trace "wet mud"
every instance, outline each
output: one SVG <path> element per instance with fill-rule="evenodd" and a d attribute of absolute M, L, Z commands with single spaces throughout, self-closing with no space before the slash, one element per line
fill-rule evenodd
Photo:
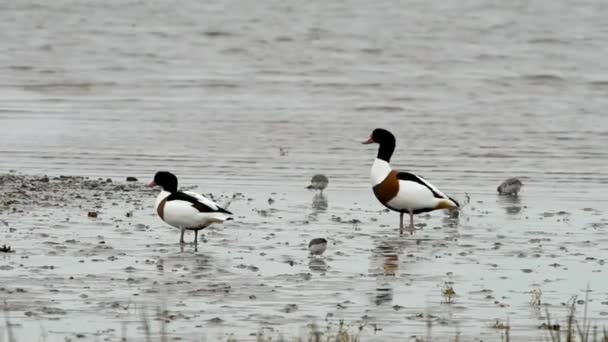
<path fill-rule="evenodd" d="M 241 193 L 230 206 L 238 219 L 224 226 L 213 226 L 203 231 L 204 238 L 198 246 L 178 244 L 178 231 L 157 219 L 152 206 L 157 191 L 146 188 L 142 182 L 67 176 L 47 177 L 12 173 L 0 175 L 0 188 L 5 195 L 0 207 L 1 239 L 12 251 L 0 253 L 2 281 L 0 292 L 7 315 L 5 324 L 19 340 L 44 338 L 51 341 L 66 337 L 118 341 L 124 336 L 141 341 L 150 335 L 186 339 L 195 338 L 253 340 L 260 329 L 271 335 L 297 336 L 306 333 L 307 324 L 337 324 L 342 319 L 363 337 L 372 340 L 401 337 L 406 330 L 411 338 L 427 336 L 430 321 L 432 336 L 459 336 L 473 339 L 496 340 L 504 333 L 499 324 L 510 324 L 512 337 L 541 338 L 545 332 L 540 328 L 548 309 L 554 317 L 565 317 L 569 301 L 576 294 L 583 299 L 589 283 L 588 303 L 579 300 L 576 306 L 588 305 L 590 318 L 601 327 L 607 320 L 607 294 L 604 284 L 607 221 L 600 208 L 583 206 L 573 210 L 549 210 L 536 198 L 473 194 L 458 216 L 442 211 L 417 216 L 417 231 L 412 235 L 398 236 L 398 215 L 381 210 L 362 210 L 352 199 L 358 195 L 336 196 L 335 192 L 322 195 L 302 189 L 290 194 L 275 193 Z M 308 241 L 322 235 L 328 239 L 327 251 L 321 256 L 309 256 Z M 219 202 L 233 198 L 234 194 L 214 194 Z M 332 198 L 339 197 L 339 204 L 332 205 Z"/>

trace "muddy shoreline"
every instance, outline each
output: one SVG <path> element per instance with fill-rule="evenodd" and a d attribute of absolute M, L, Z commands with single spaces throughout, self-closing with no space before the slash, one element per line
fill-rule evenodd
<path fill-rule="evenodd" d="M 6 319 L 0 318 L 0 341 L 50 341 L 145 341 L 166 335 L 168 340 L 255 341 L 257 332 L 288 339 L 308 334 L 310 324 L 337 330 L 341 320 L 364 341 L 427 341 L 429 321 L 433 340 L 500 341 L 508 324 L 513 341 L 546 341 L 547 311 L 564 322 L 571 303 L 598 327 L 608 326 L 608 291 L 606 286 L 608 150 L 606 146 L 608 75 L 605 3 L 598 1 L 551 1 L 505 2 L 482 0 L 437 2 L 427 1 L 238 2 L 224 0 L 165 2 L 111 0 L 102 2 L 12 0 L 0 13 L 0 135 L 0 306 L 6 307 Z M 375 127 L 389 128 L 398 139 L 391 166 L 421 175 L 461 203 L 469 193 L 471 202 L 455 217 L 439 211 L 416 216 L 417 234 L 400 237 L 397 216 L 380 205 L 370 189 L 369 171 L 377 150 L 362 143 Z M 153 207 L 156 191 L 142 187 L 160 169 L 179 176 L 181 187 L 214 196 L 221 205 L 237 194 L 230 207 L 235 221 L 204 230 L 199 247 L 178 245 L 179 233 L 158 219 Z M 519 196 L 498 196 L 497 186 L 512 176 L 524 181 Z M 316 237 L 329 241 L 322 258 L 309 258 L 308 243 Z M 313 175 L 321 173 L 330 180 L 322 195 L 306 189 Z"/>
<path fill-rule="evenodd" d="M 67 176 L 41 176 L 12 173 L 0 175 L 0 189 L 5 195 L 0 205 L 1 244 L 11 245 L 12 253 L 0 253 L 0 269 L 3 281 L 0 290 L 10 329 L 19 341 L 44 337 L 45 342 L 69 338 L 114 341 L 126 336 L 131 340 L 145 340 L 147 334 L 183 339 L 192 338 L 254 340 L 257 332 L 294 337 L 305 333 L 309 323 L 337 328 L 342 320 L 365 341 L 399 337 L 406 330 L 411 338 L 427 335 L 427 321 L 432 320 L 432 336 L 443 339 L 458 334 L 462 338 L 499 340 L 507 320 L 512 327 L 511 338 L 542 339 L 546 309 L 555 317 L 564 317 L 571 296 L 584 297 L 586 284 L 590 284 L 589 301 L 576 302 L 577 307 L 589 306 L 589 317 L 600 327 L 608 320 L 608 294 L 603 287 L 606 219 L 600 210 L 584 205 L 573 211 L 546 211 L 531 197 L 506 198 L 495 195 L 475 196 L 457 218 L 440 212 L 419 217 L 416 235 L 399 237 L 395 225 L 396 217 L 382 210 L 361 210 L 360 199 L 343 189 L 323 196 L 304 190 L 289 193 L 244 191 L 230 208 L 237 214 L 235 223 L 203 230 L 205 237 L 197 249 L 190 245 L 179 248 L 177 231 L 159 221 L 151 207 L 157 191 L 145 187 L 143 182 Z M 311 237 L 328 237 L 328 250 L 322 258 L 308 258 L 307 244 Z M 529 305 L 534 292 L 539 290 L 542 305 Z M 234 194 L 214 194 L 219 201 L 230 199 Z M 197 190 L 195 183 L 183 185 Z"/>

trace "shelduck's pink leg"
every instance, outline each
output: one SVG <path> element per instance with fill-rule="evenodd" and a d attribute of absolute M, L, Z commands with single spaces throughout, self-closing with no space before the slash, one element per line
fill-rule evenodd
<path fill-rule="evenodd" d="M 415 230 L 414 223 L 414 215 L 413 210 L 410 210 L 409 215 L 410 213 L 410 225 L 408 230 L 410 231 L 410 234 L 413 234 Z"/>
<path fill-rule="evenodd" d="M 181 230 L 180 240 L 180 244 L 184 244 L 185 243 L 184 238 L 184 234 L 185 230 L 183 227 Z"/>

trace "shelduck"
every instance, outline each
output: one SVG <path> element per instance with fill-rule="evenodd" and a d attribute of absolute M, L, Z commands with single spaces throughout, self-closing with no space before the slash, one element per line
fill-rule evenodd
<path fill-rule="evenodd" d="M 446 195 L 420 176 L 407 172 L 401 172 L 391 169 L 390 160 L 395 148 L 395 138 L 392 133 L 384 129 L 378 128 L 373 131 L 369 139 L 361 143 L 366 144 L 379 143 L 378 155 L 371 168 L 371 179 L 375 196 L 386 207 L 400 213 L 400 233 L 403 234 L 404 228 L 403 217 L 407 212 L 410 217 L 410 225 L 407 231 L 414 232 L 414 214 L 441 209 L 459 208 L 458 202 Z"/>
<path fill-rule="evenodd" d="M 178 181 L 175 175 L 166 171 L 160 171 L 155 174 L 154 179 L 148 186 L 150 187 L 161 186 L 162 190 L 155 200 L 155 209 L 159 217 L 168 224 L 181 230 L 180 243 L 184 244 L 184 234 L 185 230 L 191 230 L 195 232 L 194 244 L 197 244 L 198 231 L 203 229 L 214 223 L 223 223 L 224 221 L 232 219 L 232 213 L 211 200 L 199 194 L 189 191 L 178 191 Z"/>

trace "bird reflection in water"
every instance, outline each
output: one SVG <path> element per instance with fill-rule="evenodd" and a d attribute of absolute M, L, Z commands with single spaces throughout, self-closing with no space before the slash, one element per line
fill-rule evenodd
<path fill-rule="evenodd" d="M 166 271 L 192 274 L 196 278 L 208 277 L 211 272 L 218 271 L 213 267 L 217 265 L 216 260 L 210 255 L 202 253 L 197 253 L 193 250 L 183 252 L 167 254 L 164 258 L 158 260 L 156 267 L 161 274 Z"/>
<path fill-rule="evenodd" d="M 502 196 L 498 196 L 498 202 L 505 210 L 507 214 L 512 215 L 516 215 L 520 213 L 522 209 L 521 201 L 521 197 L 520 197 L 516 195 L 500 195 Z"/>
<path fill-rule="evenodd" d="M 390 278 L 394 278 L 396 275 L 399 268 L 399 255 L 403 252 L 405 245 L 403 242 L 395 240 L 385 240 L 380 242 L 372 252 L 372 270 L 379 282 L 374 293 L 373 301 L 376 305 L 380 305 L 392 302 L 393 298 L 393 289 L 391 286 L 391 281 L 386 281 Z"/>
<path fill-rule="evenodd" d="M 310 257 L 308 267 L 309 265 L 309 269 L 313 272 L 320 272 L 318 273 L 326 272 L 329 268 L 329 267 L 326 262 L 322 258 Z"/>
<path fill-rule="evenodd" d="M 387 276 L 395 276 L 397 270 L 399 266 L 399 258 L 400 248 L 393 243 L 384 242 L 377 246 L 373 253 L 372 258 L 376 266 L 372 268 L 376 270 L 382 270 L 380 274 Z"/>
<path fill-rule="evenodd" d="M 383 279 L 386 280 L 386 277 L 393 277 L 395 276 L 399 266 L 398 247 L 387 243 L 381 243 L 376 249 L 373 254 L 375 261 L 381 263 L 374 268 L 379 271 L 377 274 L 379 280 Z M 376 287 L 373 300 L 376 305 L 380 305 L 392 302 L 393 298 L 393 290 L 389 282 L 382 282 Z"/>
<path fill-rule="evenodd" d="M 375 299 L 374 303 L 377 305 L 381 305 L 385 303 L 391 303 L 393 299 L 393 290 L 388 283 L 383 283 L 385 284 L 381 284 L 377 289 L 376 287 Z"/>
<path fill-rule="evenodd" d="M 445 213 L 444 217 L 442 219 L 443 227 L 455 229 L 458 228 L 459 223 L 460 219 L 460 211 L 456 209 L 452 209 L 450 210 L 446 210 Z"/>
<path fill-rule="evenodd" d="M 328 201 L 326 197 L 321 193 L 318 193 L 313 196 L 312 203 L 312 205 L 313 211 L 318 212 L 323 212 L 327 210 L 328 208 Z"/>
<path fill-rule="evenodd" d="M 195 258 L 193 258 L 192 271 L 194 273 L 206 273 L 212 271 L 212 259 L 210 256 L 203 254 L 197 254 Z"/>

